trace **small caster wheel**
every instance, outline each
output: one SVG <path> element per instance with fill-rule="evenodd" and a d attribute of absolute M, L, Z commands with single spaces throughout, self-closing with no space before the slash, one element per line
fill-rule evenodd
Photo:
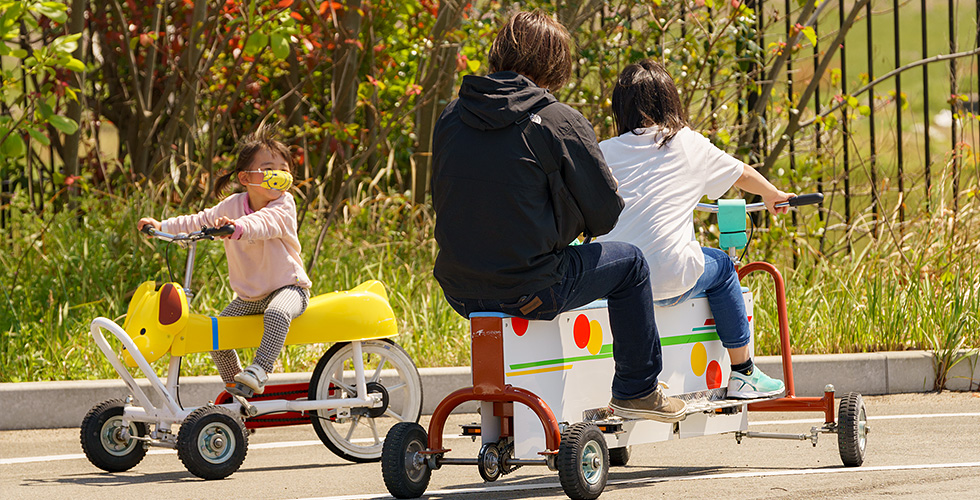
<path fill-rule="evenodd" d="M 627 465 L 631 455 L 631 447 L 618 447 L 609 449 L 610 466 L 625 466 Z"/>
<path fill-rule="evenodd" d="M 188 471 L 200 478 L 209 480 L 225 478 L 239 469 L 246 457 L 248 436 L 245 428 L 240 419 L 224 407 L 214 406 L 204 406 L 195 410 L 183 421 L 178 432 L 177 445 L 178 456 Z"/>
<path fill-rule="evenodd" d="M 492 482 L 499 478 L 502 472 L 501 463 L 501 456 L 499 448 L 495 443 L 486 443 L 481 448 L 478 458 L 478 469 L 481 476 L 486 482 Z"/>
<path fill-rule="evenodd" d="M 861 394 L 852 392 L 844 396 L 840 401 L 838 415 L 838 425 L 837 429 L 839 453 L 844 465 L 848 467 L 856 467 L 862 465 L 866 450 L 868 428 L 866 411 Z"/>
<path fill-rule="evenodd" d="M 427 461 L 427 457 L 423 452 L 428 448 L 428 439 L 426 431 L 418 424 L 413 422 L 399 422 L 390 429 L 385 438 L 381 455 L 382 470 L 384 482 L 390 494 L 397 498 L 416 498 L 421 496 L 427 487 L 431 476 L 431 469 Z"/>
<path fill-rule="evenodd" d="M 86 456 L 93 465 L 108 472 L 120 472 L 128 470 L 136 466 L 146 454 L 145 443 L 133 438 L 145 436 L 147 432 L 145 422 L 130 422 L 124 434 L 123 415 L 125 404 L 120 398 L 102 402 L 91 409 L 84 418 L 81 425 L 80 436 L 81 445 Z"/>
<path fill-rule="evenodd" d="M 567 496 L 573 500 L 593 500 L 601 494 L 607 481 L 609 466 L 609 454 L 603 433 L 594 424 L 581 422 L 571 426 L 562 434 L 557 459 L 557 463 L 560 483 Z"/>

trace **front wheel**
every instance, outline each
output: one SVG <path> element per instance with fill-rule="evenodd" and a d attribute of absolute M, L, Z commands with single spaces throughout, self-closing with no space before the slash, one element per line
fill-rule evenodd
<path fill-rule="evenodd" d="M 566 495 L 573 500 L 591 500 L 597 498 L 602 492 L 607 481 L 609 466 L 609 454 L 605 439 L 598 427 L 590 423 L 580 422 L 571 426 L 562 434 L 557 457 L 557 465 L 560 482 Z"/>
<path fill-rule="evenodd" d="M 428 441 L 427 433 L 419 424 L 412 422 L 401 422 L 394 425 L 389 431 L 383 443 L 383 449 L 381 460 L 383 477 L 386 487 L 391 495 L 397 498 L 416 498 L 421 496 L 427 487 L 431 476 L 431 471 L 426 456 L 423 452 L 427 449 Z"/>
<path fill-rule="evenodd" d="M 862 465 L 866 449 L 868 428 L 866 411 L 862 396 L 858 393 L 851 392 L 844 396 L 840 401 L 838 415 L 838 439 L 839 453 L 844 465 L 850 467 L 856 467 Z"/>
<path fill-rule="evenodd" d="M 631 455 L 631 447 L 627 446 L 625 447 L 610 448 L 609 450 L 610 466 L 625 466 L 627 465 Z"/>
<path fill-rule="evenodd" d="M 127 427 L 123 425 L 124 400 L 114 399 L 102 402 L 91 409 L 84 418 L 81 425 L 80 438 L 82 448 L 86 456 L 93 465 L 108 472 L 122 472 L 134 467 L 145 457 L 146 451 L 145 443 L 133 438 L 145 436 L 147 432 L 145 422 L 130 422 Z"/>
<path fill-rule="evenodd" d="M 225 478 L 239 469 L 246 457 L 248 436 L 242 421 L 230 411 L 223 407 L 208 405 L 194 410 L 182 423 L 179 430 L 177 442 L 177 455 L 188 471 L 198 477 L 208 480 Z"/>
<path fill-rule="evenodd" d="M 360 341 L 368 394 L 380 394 L 383 404 L 378 408 L 349 408 L 349 415 L 340 414 L 337 409 L 311 411 L 311 421 L 316 433 L 325 446 L 339 457 L 354 462 L 371 462 L 381 459 L 383 438 L 399 422 L 418 422 L 422 408 L 422 383 L 417 368 L 404 349 L 388 339 Z M 339 343 L 333 345 L 320 359 L 311 377 L 308 400 L 351 398 L 356 397 L 356 379 L 353 362 L 354 356 L 353 343 Z"/>

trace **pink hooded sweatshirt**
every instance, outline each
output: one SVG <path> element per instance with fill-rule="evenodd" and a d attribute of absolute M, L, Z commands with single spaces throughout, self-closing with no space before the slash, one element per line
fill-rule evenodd
<path fill-rule="evenodd" d="M 286 193 L 258 211 L 253 211 L 249 208 L 247 191 L 230 195 L 215 206 L 193 215 L 180 216 L 162 221 L 161 231 L 172 234 L 187 233 L 200 230 L 202 226 L 215 226 L 217 218 L 223 216 L 235 221 L 236 230 L 234 236 L 223 240 L 228 262 L 230 286 L 240 299 L 248 301 L 257 301 L 283 286 L 294 285 L 307 289 L 311 288 L 311 282 L 302 265 L 301 248 L 297 235 L 297 220 L 295 203 L 292 194 Z"/>

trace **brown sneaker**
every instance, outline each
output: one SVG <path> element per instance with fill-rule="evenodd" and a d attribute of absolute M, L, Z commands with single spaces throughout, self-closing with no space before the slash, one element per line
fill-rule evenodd
<path fill-rule="evenodd" d="M 609 405 L 614 415 L 626 418 L 640 418 L 669 423 L 677 422 L 684 419 L 686 415 L 686 403 L 681 399 L 665 396 L 659 386 L 654 392 L 644 397 L 629 400 L 611 399 Z"/>

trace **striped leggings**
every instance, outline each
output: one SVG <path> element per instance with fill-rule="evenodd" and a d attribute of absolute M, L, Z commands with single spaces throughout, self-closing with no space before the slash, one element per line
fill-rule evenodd
<path fill-rule="evenodd" d="M 221 312 L 219 316 L 241 316 L 257 314 L 264 314 L 264 331 L 260 345 L 255 355 L 254 363 L 262 367 L 267 373 L 271 373 L 275 362 L 282 350 L 292 320 L 304 312 L 308 305 L 309 291 L 301 287 L 290 285 L 281 288 L 271 293 L 266 297 L 257 301 L 246 301 L 237 297 Z M 234 350 L 211 351 L 211 356 L 224 383 L 233 383 L 235 375 L 242 371 L 238 353 Z"/>

